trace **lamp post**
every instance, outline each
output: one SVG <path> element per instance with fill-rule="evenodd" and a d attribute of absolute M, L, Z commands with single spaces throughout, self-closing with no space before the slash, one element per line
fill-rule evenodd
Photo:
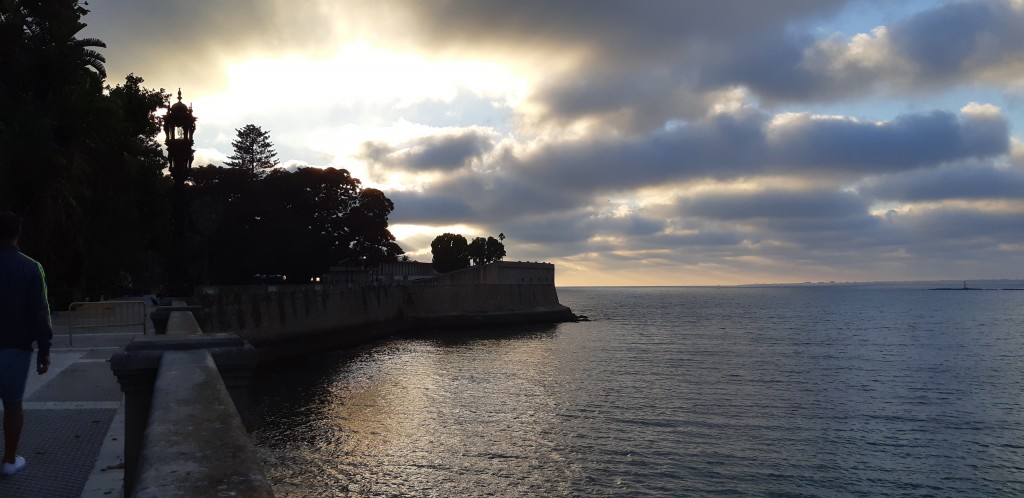
<path fill-rule="evenodd" d="M 182 103 L 182 96 L 180 88 L 178 94 L 178 102 L 172 105 L 163 119 L 163 127 L 170 171 L 173 183 L 172 198 L 172 210 L 171 250 L 169 260 L 169 274 L 168 291 L 171 296 L 185 296 L 188 290 L 185 263 L 185 249 L 184 238 L 188 212 L 184 189 L 185 182 L 188 178 L 194 156 L 193 137 L 196 119 L 193 115 L 191 107 Z"/>

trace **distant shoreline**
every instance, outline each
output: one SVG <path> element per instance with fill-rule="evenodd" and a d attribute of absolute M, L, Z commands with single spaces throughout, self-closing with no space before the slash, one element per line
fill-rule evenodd
<path fill-rule="evenodd" d="M 938 279 L 936 280 L 879 281 L 850 281 L 763 283 L 710 285 L 600 285 L 558 285 L 559 288 L 696 288 L 704 289 L 725 288 L 771 288 L 794 287 L 843 287 L 918 288 L 922 290 L 965 290 L 962 284 L 963 280 Z M 988 279 L 966 280 L 970 284 L 966 290 L 1024 290 L 1024 278 L 1014 278 L 1012 279 Z"/>

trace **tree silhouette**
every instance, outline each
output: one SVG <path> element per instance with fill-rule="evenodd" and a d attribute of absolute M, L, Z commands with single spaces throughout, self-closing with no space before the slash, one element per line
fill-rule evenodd
<path fill-rule="evenodd" d="M 130 74 L 125 83 L 104 94 L 105 60 L 96 49 L 106 45 L 95 38 L 78 38 L 87 10 L 78 0 L 0 1 L 0 52 L 4 67 L 0 72 L 0 207 L 21 214 L 27 222 L 20 247 L 45 265 L 54 307 L 65 305 L 74 293 L 82 297 L 106 294 L 120 273 L 131 274 L 137 284 L 141 272 L 150 272 L 152 280 L 159 278 L 156 252 L 164 249 L 159 233 L 166 199 L 166 182 L 161 174 L 163 158 L 155 139 L 156 108 L 165 106 L 165 93 L 142 88 L 142 79 Z"/>
<path fill-rule="evenodd" d="M 474 265 L 481 265 L 493 262 L 500 261 L 506 254 L 503 243 L 493 237 L 489 237 L 485 239 L 482 237 L 477 237 L 468 245 L 468 254 Z"/>
<path fill-rule="evenodd" d="M 244 170 L 254 177 L 261 176 L 266 169 L 272 168 L 278 164 L 275 151 L 269 137 L 269 131 L 263 131 L 260 127 L 253 124 L 248 124 L 236 130 L 237 138 L 231 142 L 234 152 L 226 163 L 227 166 Z"/>
<path fill-rule="evenodd" d="M 301 283 L 326 272 L 330 266 L 341 264 L 357 266 L 397 260 L 403 252 L 388 229 L 388 217 L 395 206 L 380 190 L 361 189 L 359 180 L 352 177 L 347 170 L 331 168 L 301 168 L 293 172 L 277 168 L 262 178 L 252 178 L 245 170 L 208 165 L 193 169 L 190 193 L 194 202 L 214 206 L 220 215 L 215 227 L 204 229 L 197 217 L 195 227 L 203 238 L 204 257 L 209 262 L 196 272 L 206 269 L 210 284 L 250 284 L 254 274 L 280 274 L 288 276 L 288 282 Z"/>
<path fill-rule="evenodd" d="M 435 270 L 441 273 L 445 273 L 468 267 L 469 266 L 470 258 L 468 251 L 468 245 L 465 237 L 459 234 L 445 233 L 438 236 L 431 242 L 432 258 L 432 263 Z"/>

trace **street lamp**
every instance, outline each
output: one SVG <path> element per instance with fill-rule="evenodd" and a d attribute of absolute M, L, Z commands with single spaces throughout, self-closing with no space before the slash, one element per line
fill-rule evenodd
<path fill-rule="evenodd" d="M 169 290 L 171 296 L 183 296 L 187 293 L 184 238 L 188 212 L 184 189 L 184 185 L 189 175 L 194 156 L 193 143 L 193 136 L 196 126 L 191 107 L 182 103 L 182 96 L 180 88 L 178 94 L 178 102 L 172 105 L 163 119 L 163 125 L 170 172 L 173 184 L 172 197 L 172 216 L 171 249 L 169 260 Z"/>

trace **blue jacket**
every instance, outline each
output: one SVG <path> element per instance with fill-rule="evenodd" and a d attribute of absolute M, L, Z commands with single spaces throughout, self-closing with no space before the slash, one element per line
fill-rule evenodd
<path fill-rule="evenodd" d="M 39 357 L 49 355 L 52 336 L 52 330 L 44 272 L 41 264 L 20 252 L 17 248 L 0 248 L 0 348 L 16 348 L 32 350 L 32 342 L 38 343 Z"/>

